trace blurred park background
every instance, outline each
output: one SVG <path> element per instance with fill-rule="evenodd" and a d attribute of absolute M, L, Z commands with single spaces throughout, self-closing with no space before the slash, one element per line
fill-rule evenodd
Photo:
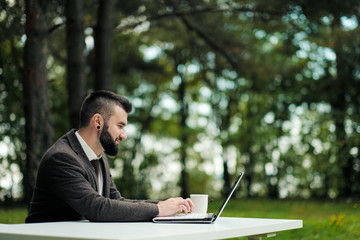
<path fill-rule="evenodd" d="M 113 177 L 122 194 L 128 198 L 163 198 L 180 195 L 186 198 L 191 193 L 209 193 L 212 198 L 219 199 L 227 193 L 239 171 L 246 171 L 237 195 L 237 199 L 269 199 L 263 201 L 300 201 L 339 202 L 357 210 L 360 197 L 360 26 L 360 0 L 281 0 L 165 0 L 161 1 L 139 0 L 124 1 L 120 0 L 0 0 L 0 203 L 5 207 L 17 202 L 27 206 L 32 194 L 37 168 L 42 155 L 51 144 L 70 129 L 78 127 L 78 110 L 83 99 L 89 92 L 100 89 L 107 89 L 128 97 L 134 105 L 127 128 L 128 139 L 121 143 L 119 155 L 111 159 Z M 330 216 L 340 217 L 337 212 Z"/>

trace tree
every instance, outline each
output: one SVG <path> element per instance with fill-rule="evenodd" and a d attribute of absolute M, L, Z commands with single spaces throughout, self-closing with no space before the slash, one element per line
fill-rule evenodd
<path fill-rule="evenodd" d="M 67 66 L 67 81 L 68 103 L 70 122 L 71 127 L 77 128 L 79 124 L 79 112 L 81 104 L 87 93 L 87 87 L 85 67 L 85 58 L 84 54 L 85 50 L 84 37 L 84 14 L 83 12 L 84 2 L 81 0 L 76 1 L 66 0 L 66 40 L 67 44 L 66 48 L 67 52 L 67 56 L 66 60 Z"/>
<path fill-rule="evenodd" d="M 187 162 L 187 152 L 186 152 L 188 145 L 188 128 L 186 125 L 186 121 L 188 117 L 188 106 L 186 102 L 186 80 L 184 76 L 178 70 L 178 75 L 180 76 L 180 80 L 181 82 L 178 89 L 178 96 L 180 104 L 180 109 L 179 113 L 180 117 L 180 121 L 179 125 L 180 131 L 180 138 L 181 146 L 179 152 L 180 150 L 180 160 L 182 167 L 180 177 L 181 196 L 186 199 L 189 195 L 187 167 L 186 160 Z M 179 64 L 176 61 L 175 66 L 176 64 L 176 69 Z"/>
<path fill-rule="evenodd" d="M 162 181 L 164 191 L 160 191 L 161 197 L 166 192 L 185 195 L 193 189 L 200 191 L 221 175 L 225 194 L 231 183 L 232 174 L 242 170 L 246 171 L 244 182 L 247 196 L 284 197 L 288 196 L 315 197 L 351 196 L 360 192 L 357 182 L 360 176 L 359 163 L 359 93 L 359 2 L 354 0 L 341 3 L 337 0 L 319 1 L 224 1 L 211 0 L 207 1 L 182 0 L 152 1 L 135 0 L 131 1 L 86 1 L 67 2 L 67 11 L 60 11 L 66 5 L 58 4 L 47 22 L 55 25 L 49 30 L 51 41 L 47 69 L 50 79 L 48 95 L 56 137 L 69 127 L 62 124 L 68 110 L 74 127 L 77 121 L 76 110 L 88 85 L 98 89 L 109 89 L 129 97 L 134 103 L 134 112 L 129 117 L 133 134 L 123 146 L 120 156 L 111 160 L 111 165 L 120 169 L 121 191 L 130 197 L 147 196 L 151 195 L 150 178 L 163 179 L 168 159 L 177 167 L 176 183 Z M 21 139 L 21 131 L 9 130 L 8 126 L 21 128 L 21 116 L 17 108 L 5 107 L 0 116 L 5 121 L 1 130 L 6 136 L 1 141 L 7 141 L 8 137 Z M 8 67 L 9 55 L 15 59 L 21 50 L 21 31 L 14 37 L 8 30 L 0 33 L 12 39 L 11 43 L 1 40 L 1 61 Z M 22 88 L 11 85 L 18 73 L 13 68 L 0 75 L 5 80 L 0 86 L 10 97 L 0 97 L 0 107 L 19 97 Z M 95 38 L 95 58 L 91 65 L 84 61 L 84 28 L 87 40 Z M 5 5 L 6 14 L 14 14 L 16 21 L 5 17 L 0 22 L 21 24 L 21 12 L 11 12 Z M 65 33 L 58 22 L 64 18 L 67 13 L 67 40 L 63 42 Z M 212 168 L 214 158 L 223 160 L 220 172 Z M 21 165 L 20 154 L 16 153 L 20 167 L 25 173 L 28 169 Z M 84 78 L 91 79 L 95 75 L 94 84 L 84 83 Z M 65 81 L 63 67 L 66 63 L 68 81 Z M 156 147 L 164 143 L 170 153 Z M 21 60 L 12 64 L 22 71 Z M 90 68 L 96 74 L 85 76 Z M 134 184 L 148 187 L 133 189 Z M 38 0 L 40 6 L 48 5 Z M 65 56 L 66 42 L 69 47 Z M 39 48 L 39 53 L 48 47 Z M 149 137 L 154 143 L 148 144 Z M 198 106 L 205 106 L 205 111 Z"/>
<path fill-rule="evenodd" d="M 36 0 L 25 0 L 26 26 L 25 33 L 27 37 L 24 49 L 24 74 L 23 79 L 24 109 L 26 122 L 25 126 L 26 146 L 26 171 L 24 177 L 24 198 L 26 202 L 30 201 L 35 183 L 36 178 L 36 174 L 40 160 L 43 154 L 50 145 L 53 139 L 53 131 L 51 126 L 48 96 L 48 83 L 46 66 L 48 53 L 47 43 L 48 35 L 48 24 L 46 14 L 48 1 Z"/>
<path fill-rule="evenodd" d="M 24 7 L 18 1 L 11 5 L 3 1 L 0 4 L 0 8 L 4 17 L 0 21 L 0 50 L 0 90 L 1 94 L 0 101 L 0 143 L 8 148 L 8 150 L 0 154 L 0 179 L 11 178 L 12 184 L 9 190 L 0 185 L 0 199 L 5 201 L 8 200 L 18 200 L 19 196 L 19 189 L 22 194 L 21 184 L 16 183 L 16 174 L 25 172 L 25 153 L 26 149 L 24 144 L 25 138 L 24 127 L 25 123 L 22 103 L 23 98 L 22 94 L 23 58 L 22 54 L 23 48 L 21 37 L 24 33 L 24 29 L 21 21 L 24 11 Z"/>
<path fill-rule="evenodd" d="M 114 0 L 103 0 L 99 2 L 99 6 L 98 10 L 97 23 L 95 30 L 95 69 L 95 81 L 94 90 L 111 90 L 112 88 L 111 84 L 112 76 L 112 59 L 113 35 L 114 23 L 113 18 Z"/>
<path fill-rule="evenodd" d="M 299 5 L 308 21 L 305 31 L 311 41 L 318 45 L 318 48 L 328 48 L 332 50 L 335 55 L 335 60 L 328 60 L 324 61 L 323 73 L 317 83 L 312 79 L 310 80 L 311 88 L 315 90 L 317 94 L 314 96 L 309 95 L 304 98 L 303 101 L 315 103 L 320 103 L 324 101 L 331 107 L 331 113 L 329 116 L 335 128 L 334 133 L 328 133 L 334 137 L 331 143 L 333 148 L 330 156 L 336 159 L 335 169 L 329 166 L 323 174 L 323 184 L 327 188 L 326 195 L 336 193 L 340 197 L 349 197 L 355 193 L 359 194 L 359 189 L 355 188 L 359 171 L 356 166 L 356 159 L 359 159 L 359 155 L 355 156 L 349 152 L 357 145 L 354 142 L 354 134 L 359 131 L 354 129 L 349 132 L 346 128 L 346 122 L 350 122 L 356 128 L 358 120 L 358 113 L 359 99 L 355 97 L 356 93 L 352 91 L 353 87 L 358 85 L 359 77 L 356 73 L 358 66 L 353 61 L 359 57 L 358 47 L 358 25 L 353 24 L 354 30 L 347 30 L 343 22 L 344 19 L 354 19 L 357 23 L 359 20 L 359 10 L 360 6 L 358 1 L 349 1 L 340 3 L 335 0 L 333 1 L 319 1 L 315 2 L 307 1 Z M 331 181 L 334 174 L 338 176 L 336 181 Z M 314 72 L 319 69 L 314 67 L 309 71 Z"/>

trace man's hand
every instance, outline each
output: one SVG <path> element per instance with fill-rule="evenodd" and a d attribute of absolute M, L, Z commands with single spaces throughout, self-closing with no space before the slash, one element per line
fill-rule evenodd
<path fill-rule="evenodd" d="M 167 216 L 172 215 L 176 213 L 179 213 L 183 211 L 187 214 L 189 212 L 193 211 L 194 207 L 194 206 L 191 200 L 189 199 L 184 199 L 180 197 L 176 198 L 171 198 L 164 201 L 162 201 L 158 202 L 157 207 L 158 205 L 159 212 L 158 216 Z"/>

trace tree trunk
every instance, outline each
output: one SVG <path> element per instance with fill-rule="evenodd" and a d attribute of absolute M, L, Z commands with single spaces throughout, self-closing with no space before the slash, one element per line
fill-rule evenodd
<path fill-rule="evenodd" d="M 31 199 L 36 178 L 37 169 L 42 156 L 53 140 L 53 132 L 50 120 L 48 97 L 48 85 L 46 65 L 48 54 L 48 28 L 46 16 L 46 7 L 47 1 L 35 0 L 25 0 L 26 23 L 25 32 L 27 37 L 24 50 L 24 72 L 23 81 L 24 109 L 26 122 L 25 127 L 26 149 L 26 170 L 23 181 L 24 189 L 24 201 L 28 203 Z"/>
<path fill-rule="evenodd" d="M 234 105 L 236 106 L 237 102 L 236 97 L 235 98 L 237 90 L 235 89 L 227 95 L 229 95 L 228 103 L 226 109 L 220 110 L 222 109 L 218 109 L 219 113 L 219 118 L 221 119 L 219 122 L 220 135 L 221 143 L 223 151 L 222 158 L 223 156 L 223 176 L 224 184 L 222 192 L 222 194 L 225 198 L 230 193 L 231 187 L 231 177 L 229 171 L 228 165 L 229 159 L 229 136 L 230 132 L 229 130 L 232 116 L 233 116 Z"/>
<path fill-rule="evenodd" d="M 245 179 L 247 199 L 253 197 L 253 194 L 251 190 L 253 182 L 254 182 L 253 176 L 255 175 L 254 172 L 254 165 L 255 163 L 254 158 L 254 154 L 249 149 L 248 156 L 249 157 L 247 163 L 244 164 L 246 171 L 244 178 Z"/>
<path fill-rule="evenodd" d="M 336 127 L 335 130 L 337 150 L 336 153 L 336 158 L 342 172 L 342 176 L 343 182 L 339 188 L 339 197 L 350 197 L 352 192 L 352 185 L 355 184 L 352 180 L 353 175 L 354 177 L 353 166 L 353 162 L 351 157 L 347 148 L 346 140 L 345 125 L 345 120 L 347 108 L 346 96 L 347 88 L 347 83 L 351 77 L 351 72 L 348 72 L 348 67 L 345 59 L 344 52 L 344 41 L 339 33 L 335 33 L 335 45 L 334 49 L 336 54 L 336 59 L 337 75 L 335 79 L 333 85 L 333 96 L 331 102 L 332 109 L 332 113 Z M 338 31 L 341 27 L 340 16 L 336 16 L 334 20 L 334 30 Z"/>
<path fill-rule="evenodd" d="M 223 176 L 224 184 L 222 192 L 222 194 L 225 198 L 228 195 L 231 189 L 231 182 L 229 170 L 228 166 L 229 156 L 228 152 L 229 150 L 229 142 L 228 138 L 231 116 L 231 107 L 232 101 L 231 97 L 230 97 L 227 109 L 222 117 L 221 126 L 219 127 L 220 129 L 221 143 L 223 151 L 222 155 L 223 161 Z"/>
<path fill-rule="evenodd" d="M 67 81 L 68 103 L 70 122 L 72 128 L 77 128 L 79 124 L 79 112 L 82 102 L 85 97 L 87 92 L 85 70 L 84 41 L 84 37 L 83 0 L 79 0 L 75 1 L 67 0 L 66 5 L 66 18 L 67 20 L 66 25 L 67 57 Z"/>
<path fill-rule="evenodd" d="M 223 153 L 222 155 L 223 159 L 223 177 L 224 183 L 222 191 L 222 196 L 225 197 L 230 193 L 231 186 L 230 177 L 228 166 L 228 158 L 229 160 L 228 153 L 228 148 L 227 144 L 222 143 Z"/>
<path fill-rule="evenodd" d="M 182 76 L 181 79 L 181 83 L 178 90 L 179 94 L 179 98 L 181 106 L 180 111 L 180 135 L 181 133 L 180 139 L 181 143 L 180 152 L 180 158 L 182 166 L 180 182 L 181 188 L 181 196 L 184 198 L 190 197 L 189 196 L 188 181 L 186 165 L 186 161 L 187 155 L 186 150 L 187 144 L 186 121 L 188 113 L 187 108 L 186 99 L 185 101 L 186 84 L 185 80 Z"/>
<path fill-rule="evenodd" d="M 114 0 L 103 0 L 99 1 L 98 22 L 95 31 L 95 84 L 94 86 L 95 90 L 111 90 L 112 63 L 112 50 L 113 30 L 114 26 L 113 21 L 113 17 Z"/>

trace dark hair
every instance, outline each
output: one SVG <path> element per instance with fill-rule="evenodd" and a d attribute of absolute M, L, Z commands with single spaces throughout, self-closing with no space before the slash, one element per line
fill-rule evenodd
<path fill-rule="evenodd" d="M 85 127 L 89 125 L 90 120 L 94 114 L 99 113 L 103 118 L 106 123 L 113 114 L 114 106 L 117 105 L 121 107 L 129 114 L 132 110 L 132 104 L 128 99 L 124 97 L 109 91 L 104 90 L 100 90 L 92 93 L 87 96 L 84 100 L 81 107 L 80 112 L 80 128 Z"/>

